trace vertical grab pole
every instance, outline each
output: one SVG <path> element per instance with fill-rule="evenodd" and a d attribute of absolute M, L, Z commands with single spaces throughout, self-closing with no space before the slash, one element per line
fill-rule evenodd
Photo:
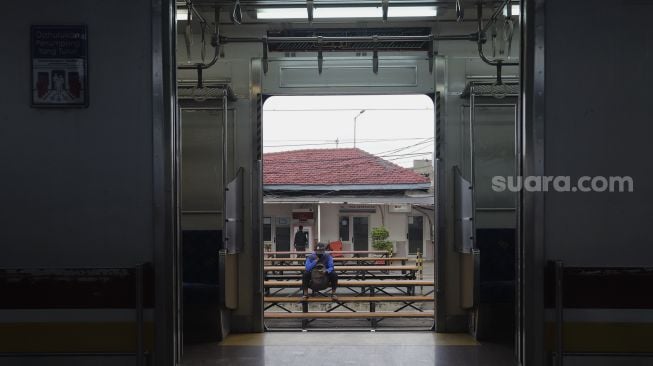
<path fill-rule="evenodd" d="M 228 154 L 228 109 L 227 98 L 228 94 L 227 89 L 223 90 L 222 103 L 223 114 L 222 135 L 222 164 L 221 168 L 222 172 L 222 193 L 217 197 L 222 197 L 222 239 L 223 237 L 222 244 L 223 248 L 229 251 L 228 240 L 226 229 L 228 220 L 227 215 L 226 195 L 228 190 L 227 186 L 228 184 L 227 174 Z"/>
<path fill-rule="evenodd" d="M 563 328 L 564 316 L 563 309 L 564 305 L 563 300 L 563 286 L 564 266 L 562 261 L 555 261 L 555 272 L 556 310 L 556 353 L 555 366 L 563 366 Z"/>
<path fill-rule="evenodd" d="M 469 132 L 470 154 L 470 179 L 472 194 L 472 201 L 471 224 L 472 235 L 471 240 L 472 248 L 476 248 L 476 227 L 475 223 L 476 217 L 476 196 L 475 173 L 475 167 L 474 160 L 475 156 L 474 135 L 475 104 L 474 87 L 473 83 L 470 87 L 470 109 Z"/>
<path fill-rule="evenodd" d="M 143 289 L 143 264 L 138 264 L 135 268 L 135 288 L 136 334 L 137 347 L 136 352 L 137 361 L 136 366 L 144 366 L 144 312 Z"/>

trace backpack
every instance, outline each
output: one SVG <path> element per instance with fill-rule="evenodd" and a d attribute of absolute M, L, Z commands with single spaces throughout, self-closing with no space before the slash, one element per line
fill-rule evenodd
<path fill-rule="evenodd" d="M 311 272 L 311 277 L 310 288 L 315 291 L 325 290 L 329 285 L 329 280 L 327 274 L 326 268 L 323 263 L 318 263 Z"/>

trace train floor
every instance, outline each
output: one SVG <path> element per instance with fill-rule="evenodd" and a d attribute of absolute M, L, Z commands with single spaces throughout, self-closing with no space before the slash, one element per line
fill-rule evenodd
<path fill-rule="evenodd" d="M 235 365 L 250 366 L 316 366 L 349 365 L 362 366 L 366 365 L 383 366 L 507 366 L 513 365 L 513 349 L 507 345 L 479 343 L 467 334 L 441 334 L 430 332 L 270 332 L 266 333 L 230 335 L 223 343 L 196 345 L 185 347 L 183 366 Z"/>

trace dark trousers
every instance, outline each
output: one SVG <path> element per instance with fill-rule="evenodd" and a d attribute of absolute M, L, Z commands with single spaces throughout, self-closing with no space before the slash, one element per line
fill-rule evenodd
<path fill-rule="evenodd" d="M 338 277 L 335 271 L 333 271 L 327 274 L 332 290 L 336 290 L 338 282 Z M 309 271 L 305 271 L 302 276 L 302 288 L 304 289 L 308 289 L 310 284 L 311 278 L 311 272 Z"/>

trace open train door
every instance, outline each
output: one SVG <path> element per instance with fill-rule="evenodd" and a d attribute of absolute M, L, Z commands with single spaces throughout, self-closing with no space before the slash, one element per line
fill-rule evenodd
<path fill-rule="evenodd" d="M 444 91 L 444 78 L 445 72 L 444 59 L 433 55 L 432 41 L 417 42 L 423 49 L 418 48 L 401 56 L 383 56 L 371 49 L 367 57 L 356 56 L 356 52 L 339 52 L 337 57 L 323 57 L 322 52 L 311 51 L 314 45 L 310 42 L 299 44 L 270 43 L 275 35 L 269 35 L 265 58 L 253 60 L 251 64 L 252 90 L 260 91 L 256 99 L 252 101 L 252 112 L 257 118 L 254 137 L 258 148 L 262 145 L 261 127 L 262 123 L 261 103 L 269 97 L 276 96 L 364 95 L 381 95 L 418 94 L 427 95 L 435 105 L 436 123 L 434 127 L 436 138 L 441 144 L 443 129 L 439 107 L 439 92 Z M 444 256 L 438 242 L 443 243 L 445 238 L 443 204 L 438 200 L 444 200 L 444 191 L 440 190 L 433 198 L 436 207 L 438 207 L 437 220 L 429 221 L 431 236 L 430 244 L 434 246 L 433 252 L 436 266 L 435 281 L 436 294 L 435 299 L 436 319 L 444 320 L 444 297 L 437 294 L 442 276 L 441 269 Z M 263 222 L 262 191 L 262 183 L 255 185 L 261 198 L 253 207 L 257 211 L 252 214 L 259 222 Z M 436 155 L 435 162 L 437 171 L 442 172 L 444 156 L 436 141 Z M 289 57 L 284 47 L 289 47 L 301 57 Z M 445 178 L 439 173 L 436 185 L 443 184 Z M 262 174 L 259 169 L 256 178 L 262 182 Z M 252 265 L 261 266 L 263 261 L 261 248 L 260 262 Z M 322 44 L 322 50 L 328 50 L 329 44 Z M 259 285 L 257 290 L 263 287 L 263 276 Z M 298 47 L 309 47 L 302 53 Z M 258 247 L 264 248 L 262 238 Z M 349 30 L 355 32 L 361 30 Z"/>

